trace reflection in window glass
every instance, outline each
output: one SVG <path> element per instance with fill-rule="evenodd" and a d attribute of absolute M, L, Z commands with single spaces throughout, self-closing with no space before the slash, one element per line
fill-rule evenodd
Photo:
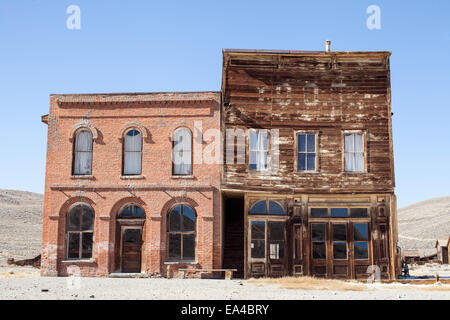
<path fill-rule="evenodd" d="M 368 209 L 366 208 L 351 208 L 350 211 L 350 217 L 355 218 L 369 217 L 368 216 Z"/>
<path fill-rule="evenodd" d="M 355 259 L 368 259 L 368 242 L 355 242 L 354 245 L 354 253 Z"/>
<path fill-rule="evenodd" d="M 326 208 L 311 208 L 311 212 L 310 214 L 312 218 L 317 218 L 328 217 L 328 209 Z"/>
<path fill-rule="evenodd" d="M 333 258 L 336 259 L 347 259 L 347 228 L 346 224 L 334 224 L 332 225 L 333 235 Z"/>
<path fill-rule="evenodd" d="M 196 218 L 194 209 L 187 205 L 181 204 L 173 207 L 168 214 L 168 220 L 167 229 L 169 240 L 168 258 L 180 260 L 195 260 L 195 240 Z"/>
<path fill-rule="evenodd" d="M 265 222 L 263 221 L 252 221 L 251 224 L 251 257 L 254 258 L 264 258 L 265 256 Z"/>
<path fill-rule="evenodd" d="M 265 214 L 267 213 L 266 206 L 266 202 L 264 199 L 263 201 L 259 201 L 255 204 L 253 206 L 250 210 L 249 214 Z"/>
<path fill-rule="evenodd" d="M 326 259 L 326 245 L 325 243 L 326 239 L 325 224 L 313 224 L 311 225 L 312 235 L 312 243 L 313 259 Z"/>
<path fill-rule="evenodd" d="M 269 201 L 269 214 L 274 215 L 284 215 L 285 213 L 281 205 L 274 201 Z"/>
<path fill-rule="evenodd" d="M 94 212 L 91 207 L 85 204 L 80 204 L 70 209 L 71 210 L 67 213 L 66 230 L 67 259 L 78 259 L 91 258 L 92 256 L 93 239 L 94 219 Z"/>
<path fill-rule="evenodd" d="M 369 254 L 368 249 L 369 248 L 368 243 L 368 224 L 366 223 L 364 224 L 354 224 L 353 226 L 354 240 L 354 255 L 355 259 L 368 259 Z"/>
<path fill-rule="evenodd" d="M 284 229 L 285 223 L 283 222 L 269 222 L 269 231 L 270 255 L 270 259 L 280 259 L 284 258 Z"/>
<path fill-rule="evenodd" d="M 331 217 L 348 217 L 348 209 L 346 208 L 331 208 Z"/>

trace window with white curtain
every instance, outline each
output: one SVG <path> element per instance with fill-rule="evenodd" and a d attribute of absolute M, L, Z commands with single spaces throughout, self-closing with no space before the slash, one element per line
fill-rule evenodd
<path fill-rule="evenodd" d="M 191 132 L 188 128 L 182 127 L 174 131 L 173 138 L 173 175 L 192 175 L 192 136 Z"/>
<path fill-rule="evenodd" d="M 360 172 L 364 171 L 364 135 L 361 133 L 345 133 L 345 171 L 350 172 Z"/>
<path fill-rule="evenodd" d="M 250 170 L 262 171 L 268 169 L 268 134 L 267 130 L 259 130 L 250 132 L 249 157 L 249 166 Z"/>
<path fill-rule="evenodd" d="M 74 152 L 73 175 L 92 175 L 92 149 L 93 145 L 92 140 L 92 135 L 91 131 L 86 129 L 82 129 L 77 132 L 75 136 L 74 148 Z"/>
<path fill-rule="evenodd" d="M 135 129 L 130 129 L 125 133 L 124 140 L 123 165 L 123 175 L 141 175 L 142 150 L 142 136 L 141 132 Z"/>

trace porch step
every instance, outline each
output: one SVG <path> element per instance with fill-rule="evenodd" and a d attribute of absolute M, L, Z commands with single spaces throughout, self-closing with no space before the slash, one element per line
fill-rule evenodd
<path fill-rule="evenodd" d="M 115 273 L 110 273 L 109 276 L 111 278 L 150 278 L 149 274 L 145 273 L 125 273 L 113 272 Z"/>

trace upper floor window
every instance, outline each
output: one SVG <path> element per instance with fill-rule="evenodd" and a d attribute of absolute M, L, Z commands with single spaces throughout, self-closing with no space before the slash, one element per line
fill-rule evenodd
<path fill-rule="evenodd" d="M 173 175 L 192 175 L 192 136 L 191 131 L 186 127 L 176 129 L 173 135 Z"/>
<path fill-rule="evenodd" d="M 364 172 L 364 137 L 363 133 L 345 133 L 345 172 Z"/>
<path fill-rule="evenodd" d="M 268 134 L 267 130 L 255 130 L 250 132 L 249 155 L 249 169 L 259 171 L 268 170 Z"/>
<path fill-rule="evenodd" d="M 141 175 L 142 150 L 142 136 L 141 132 L 135 129 L 131 129 L 126 132 L 124 137 L 123 166 L 123 175 Z"/>
<path fill-rule="evenodd" d="M 66 237 L 67 259 L 85 259 L 92 258 L 94 222 L 94 212 L 92 208 L 86 204 L 79 204 L 72 208 L 67 214 L 66 231 Z"/>
<path fill-rule="evenodd" d="M 316 145 L 316 134 L 299 133 L 297 136 L 297 171 L 301 172 L 312 171 L 316 171 L 316 162 L 317 158 L 316 151 L 317 150 Z"/>
<path fill-rule="evenodd" d="M 93 149 L 92 135 L 91 131 L 86 129 L 82 129 L 77 132 L 75 136 L 74 149 L 73 174 L 76 175 L 92 175 L 92 147 Z"/>

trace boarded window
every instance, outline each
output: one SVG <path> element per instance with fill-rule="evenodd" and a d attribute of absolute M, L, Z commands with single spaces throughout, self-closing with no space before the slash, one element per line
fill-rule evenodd
<path fill-rule="evenodd" d="M 73 175 L 92 175 L 92 149 L 93 145 L 92 140 L 92 133 L 88 130 L 84 129 L 77 132 L 75 136 L 74 150 L 74 154 Z"/>
<path fill-rule="evenodd" d="M 255 131 L 250 133 L 249 159 L 249 166 L 250 170 L 254 170 L 258 171 L 267 170 L 268 168 L 268 134 L 267 130 L 261 130 Z"/>
<path fill-rule="evenodd" d="M 364 150 L 363 133 L 352 133 L 350 134 L 345 134 L 345 171 L 350 172 L 360 172 L 364 171 Z"/>
<path fill-rule="evenodd" d="M 173 164 L 173 175 L 192 175 L 192 136 L 191 131 L 186 127 L 176 129 L 173 135 L 173 154 L 172 158 Z"/>
<path fill-rule="evenodd" d="M 310 171 L 316 171 L 316 134 L 297 134 L 297 171 L 301 172 Z"/>
<path fill-rule="evenodd" d="M 175 260 L 195 260 L 196 218 L 195 211 L 190 206 L 182 204 L 184 205 L 177 205 L 171 209 L 168 215 L 167 231 L 168 237 L 168 258 Z"/>
<path fill-rule="evenodd" d="M 66 255 L 68 259 L 87 259 L 92 258 L 93 246 L 94 215 L 94 213 L 91 207 L 85 204 L 79 204 L 74 207 L 68 212 L 66 220 L 66 233 L 67 253 Z"/>
<path fill-rule="evenodd" d="M 124 141 L 123 164 L 123 175 L 141 175 L 142 150 L 142 137 L 141 132 L 135 129 L 131 129 L 125 133 Z"/>

